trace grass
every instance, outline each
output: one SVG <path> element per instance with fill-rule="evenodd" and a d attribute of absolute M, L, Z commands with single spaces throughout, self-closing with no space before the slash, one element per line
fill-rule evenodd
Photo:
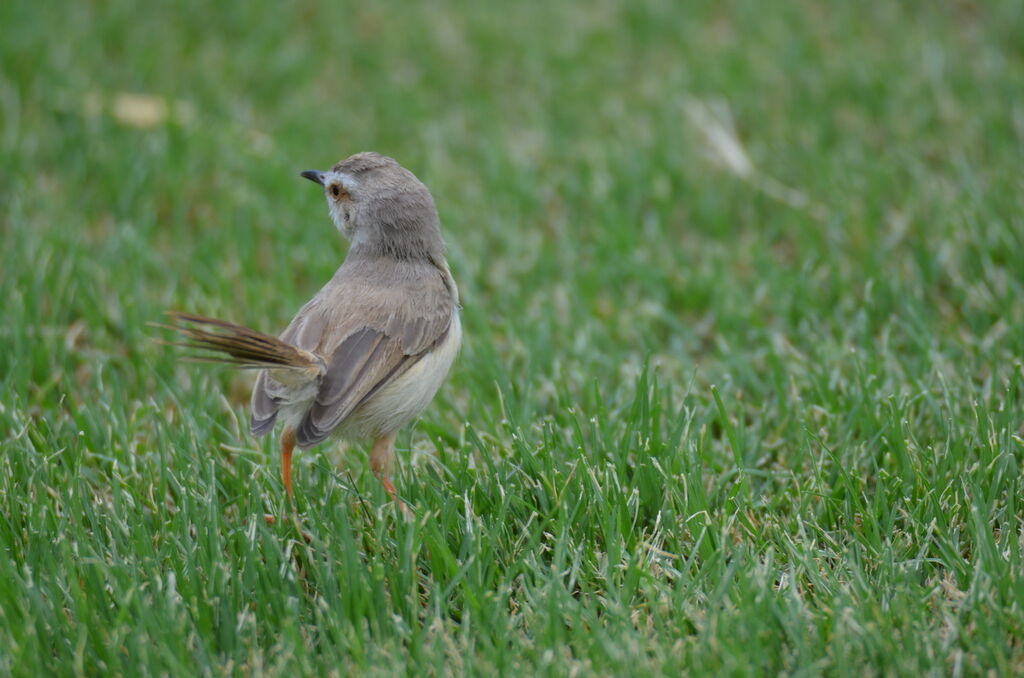
<path fill-rule="evenodd" d="M 636 2 L 567 4 L 205 3 L 160 7 L 127 2 L 46 4 L 19 0 L 0 4 L 0 309 L 0 550 L 0 675 L 680 674 L 1007 675 L 1024 671 L 1024 561 L 1022 557 L 1024 422 L 1024 107 L 1024 14 L 1019 3 Z M 366 469 L 365 449 L 320 448 L 296 458 L 298 526 L 286 521 L 267 527 L 261 515 L 286 513 L 274 441 L 246 433 L 249 376 L 190 364 L 153 342 L 147 323 L 176 307 L 278 331 L 344 256 L 316 190 L 296 173 L 369 148 L 396 156 L 434 190 L 463 298 L 466 343 L 451 378 L 420 422 L 403 436 L 398 486 L 418 518 L 404 523 Z"/>

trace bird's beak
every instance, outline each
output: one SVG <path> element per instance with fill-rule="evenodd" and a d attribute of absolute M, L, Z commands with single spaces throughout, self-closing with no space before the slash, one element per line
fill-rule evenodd
<path fill-rule="evenodd" d="M 308 170 L 300 172 L 300 175 L 305 178 L 318 184 L 323 185 L 324 177 L 323 172 L 315 170 Z"/>

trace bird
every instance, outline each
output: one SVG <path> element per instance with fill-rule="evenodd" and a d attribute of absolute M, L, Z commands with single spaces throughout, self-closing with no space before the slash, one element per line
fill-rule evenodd
<path fill-rule="evenodd" d="M 326 171 L 306 170 L 299 175 L 321 186 L 334 227 L 350 242 L 346 256 L 333 276 L 297 313 L 277 338 L 232 322 L 179 311 L 169 311 L 170 323 L 163 326 L 177 332 L 177 344 L 200 350 L 195 359 L 258 370 L 250 401 L 250 432 L 261 437 L 280 427 L 281 475 L 290 505 L 294 505 L 291 466 L 294 448 L 305 450 L 333 438 L 373 442 L 368 462 L 390 499 L 405 511 L 392 480 L 396 434 L 425 410 L 447 377 L 462 342 L 459 293 L 448 264 L 438 214 L 431 192 L 414 174 L 389 157 L 369 151 L 347 157 Z"/>

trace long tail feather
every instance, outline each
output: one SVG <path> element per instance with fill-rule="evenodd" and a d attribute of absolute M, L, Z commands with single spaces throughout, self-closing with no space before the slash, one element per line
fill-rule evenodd
<path fill-rule="evenodd" d="M 297 348 L 279 339 L 227 321 L 174 311 L 167 312 L 173 324 L 153 324 L 155 326 L 174 331 L 186 341 L 161 343 L 176 345 L 208 352 L 197 356 L 190 356 L 190 359 L 205 362 L 218 362 L 244 368 L 275 368 L 286 367 L 310 370 L 322 367 L 322 360 L 314 354 Z"/>

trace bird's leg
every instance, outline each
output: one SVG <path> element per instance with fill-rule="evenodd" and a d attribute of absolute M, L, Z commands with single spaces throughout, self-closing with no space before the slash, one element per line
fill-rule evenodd
<path fill-rule="evenodd" d="M 395 434 L 390 434 L 376 438 L 370 456 L 370 466 L 374 473 L 380 480 L 385 490 L 393 501 L 397 499 L 397 491 L 390 478 L 394 455 L 394 446 Z"/>
<path fill-rule="evenodd" d="M 291 428 L 286 428 L 283 432 L 281 440 L 282 476 L 283 482 L 288 498 L 290 505 L 293 500 L 293 494 L 291 480 L 291 465 L 292 455 L 296 442 L 295 430 Z"/>
<path fill-rule="evenodd" d="M 291 463 L 292 455 L 296 442 L 295 430 L 291 428 L 285 428 L 282 434 L 281 439 L 282 477 L 288 498 L 289 504 L 294 508 L 293 496 L 291 482 Z M 263 517 L 267 525 L 274 525 L 277 521 L 274 516 L 268 514 Z"/>
<path fill-rule="evenodd" d="M 370 461 L 371 469 L 380 480 L 383 487 L 389 496 L 397 505 L 399 509 L 406 518 L 413 518 L 412 511 L 398 498 L 396 489 L 390 478 L 390 473 L 392 468 L 395 450 L 394 444 L 395 440 L 395 434 L 389 434 L 376 439 L 370 455 Z"/>

